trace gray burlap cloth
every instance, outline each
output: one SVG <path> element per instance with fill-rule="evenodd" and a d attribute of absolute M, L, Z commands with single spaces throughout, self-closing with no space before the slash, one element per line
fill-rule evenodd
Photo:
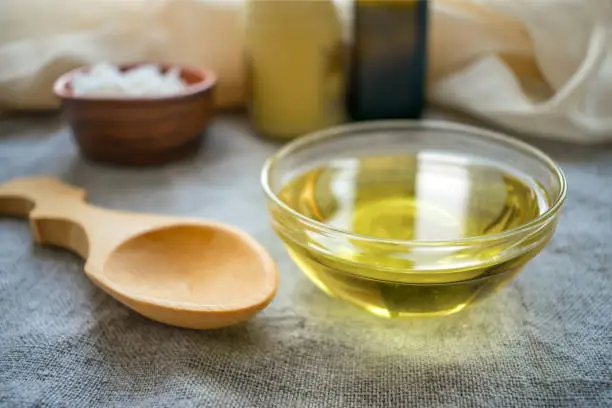
<path fill-rule="evenodd" d="M 86 188 L 93 203 L 118 209 L 207 217 L 237 225 L 254 235 L 278 261 L 281 283 L 278 295 L 269 308 L 244 325 L 213 331 L 189 331 L 156 324 L 130 311 L 92 285 L 82 272 L 83 262 L 71 253 L 32 245 L 26 221 L 0 218 L 0 406 L 5 407 L 518 407 L 612 407 L 612 147 L 577 147 L 553 143 L 536 143 L 562 164 L 569 180 L 570 193 L 556 237 L 551 244 L 509 287 L 471 310 L 446 318 L 404 321 L 381 320 L 320 293 L 293 264 L 269 226 L 258 175 L 265 158 L 278 147 L 253 136 L 242 119 L 226 117 L 217 121 L 210 131 L 206 149 L 194 159 L 160 168 L 139 170 L 97 166 L 82 160 L 57 118 L 12 118 L 0 121 L 0 182 L 16 176 L 44 173 L 57 175 L 66 181 Z"/>

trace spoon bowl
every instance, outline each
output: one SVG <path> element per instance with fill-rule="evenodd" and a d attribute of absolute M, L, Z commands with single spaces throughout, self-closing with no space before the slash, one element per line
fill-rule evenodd
<path fill-rule="evenodd" d="M 276 292 L 278 281 L 276 266 L 267 252 L 249 235 L 235 228 L 208 221 L 110 211 L 84 203 L 85 192 L 50 178 L 15 179 L 0 187 L 0 214 L 29 216 L 35 241 L 72 250 L 86 259 L 85 273 L 93 282 L 120 302 L 137 312 L 153 320 L 175 326 L 197 329 L 207 329 L 227 326 L 246 320 L 269 304 Z"/>

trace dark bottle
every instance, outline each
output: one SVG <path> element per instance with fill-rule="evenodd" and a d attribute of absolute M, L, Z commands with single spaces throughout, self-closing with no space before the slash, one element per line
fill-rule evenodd
<path fill-rule="evenodd" d="M 351 68 L 347 103 L 349 113 L 353 120 L 364 120 L 408 118 L 412 119 L 421 117 L 425 99 L 428 11 L 428 0 L 354 0 L 354 13 L 353 42 L 351 54 Z"/>

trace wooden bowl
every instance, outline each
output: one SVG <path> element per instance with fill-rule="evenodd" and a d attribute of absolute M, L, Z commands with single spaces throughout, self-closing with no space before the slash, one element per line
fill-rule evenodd
<path fill-rule="evenodd" d="M 74 95 L 71 84 L 72 79 L 77 72 L 85 72 L 92 67 L 84 67 L 69 72 L 60 77 L 54 84 L 54 93 L 61 99 L 63 115 L 68 121 L 80 150 L 85 156 L 98 161 L 129 165 L 147 165 L 162 164 L 188 156 L 196 152 L 200 142 L 200 133 L 204 131 L 214 114 L 213 92 L 217 81 L 215 74 L 209 70 L 164 63 L 156 63 L 164 72 L 172 67 L 178 67 L 183 80 L 188 83 L 188 87 L 182 92 L 167 96 L 146 96 L 142 97 L 97 95 Z M 138 63 L 119 65 L 120 70 L 125 71 L 146 63 Z"/>

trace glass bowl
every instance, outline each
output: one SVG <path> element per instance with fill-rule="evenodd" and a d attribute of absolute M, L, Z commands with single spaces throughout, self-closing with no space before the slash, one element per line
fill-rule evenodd
<path fill-rule="evenodd" d="M 288 144 L 267 161 L 262 172 L 262 181 L 274 230 L 283 241 L 291 257 L 313 282 L 325 292 L 384 317 L 439 316 L 460 311 L 504 287 L 547 245 L 554 233 L 561 208 L 566 196 L 566 181 L 561 169 L 544 153 L 527 144 L 492 131 L 446 122 L 400 120 L 356 123 L 316 132 Z"/>

